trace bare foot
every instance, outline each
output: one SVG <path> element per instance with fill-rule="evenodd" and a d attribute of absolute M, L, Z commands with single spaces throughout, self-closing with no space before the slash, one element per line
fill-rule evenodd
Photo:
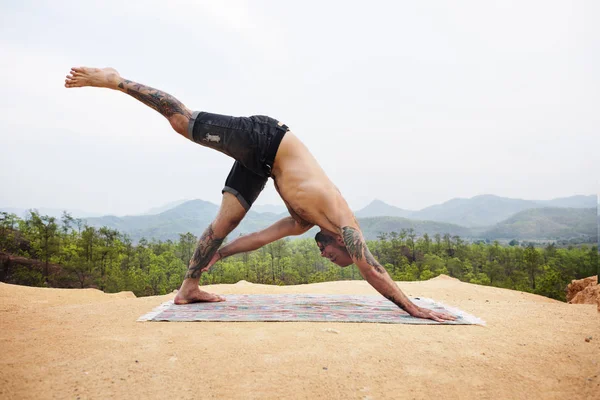
<path fill-rule="evenodd" d="M 101 68 L 103 69 L 84 67 L 72 67 L 70 73 L 66 76 L 65 87 L 69 88 L 90 86 L 97 87 L 104 87 L 116 90 L 121 78 L 119 74 L 114 68 Z"/>
<path fill-rule="evenodd" d="M 193 303 L 198 302 L 218 302 L 227 301 L 223 297 L 200 290 L 196 282 L 188 284 L 185 280 L 174 299 L 174 303 L 178 305 Z"/>

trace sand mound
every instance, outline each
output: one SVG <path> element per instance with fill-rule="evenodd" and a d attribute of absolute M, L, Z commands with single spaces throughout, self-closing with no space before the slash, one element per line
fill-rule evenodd
<path fill-rule="evenodd" d="M 455 281 L 460 282 L 460 280 L 456 278 L 443 274 L 442 274 L 430 279 L 430 281 L 444 280 L 451 281 Z"/>
<path fill-rule="evenodd" d="M 600 287 L 598 286 L 597 275 L 579 280 L 573 280 L 567 287 L 567 302 L 573 304 L 598 304 L 598 297 L 600 294 Z"/>
<path fill-rule="evenodd" d="M 0 282 L 0 310 L 7 308 L 13 309 L 18 308 L 23 308 L 42 307 L 65 304 L 78 304 L 93 303 L 136 298 L 135 294 L 130 291 L 125 291 L 117 293 L 105 293 L 97 289 L 71 289 L 43 288 L 22 286 L 3 283 Z"/>
<path fill-rule="evenodd" d="M 487 326 L 456 326 L 331 323 L 227 323 L 223 322 L 191 323 L 136 322 L 137 318 L 165 301 L 173 299 L 174 293 L 163 296 L 135 298 L 131 292 L 106 294 L 94 289 L 49 289 L 0 284 L 0 398 L 138 398 L 149 399 L 169 397 L 185 399 L 204 398 L 354 398 L 365 399 L 428 398 L 463 399 L 500 398 L 557 399 L 596 398 L 600 387 L 600 320 L 593 305 L 574 306 L 528 293 L 465 283 L 443 276 L 424 282 L 398 282 L 401 289 L 409 296 L 429 297 L 464 310 L 486 320 Z M 344 281 L 292 286 L 272 286 L 240 282 L 236 284 L 205 286 L 205 290 L 223 295 L 238 293 L 296 293 L 377 294 L 365 281 Z"/>
<path fill-rule="evenodd" d="M 114 298 L 124 299 L 127 298 L 136 298 L 135 294 L 131 291 L 120 291 L 122 292 L 107 294 L 110 296 Z"/>

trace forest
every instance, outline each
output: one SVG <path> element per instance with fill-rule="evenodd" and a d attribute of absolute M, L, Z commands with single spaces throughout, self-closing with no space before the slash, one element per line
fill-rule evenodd
<path fill-rule="evenodd" d="M 128 235 L 107 227 L 95 228 L 65 212 L 61 218 L 42 215 L 32 209 L 24 219 L 5 212 L 0 212 L 0 281 L 22 285 L 65 288 L 96 288 L 106 292 L 132 291 L 137 297 L 167 294 L 179 288 L 196 245 L 197 237 L 191 232 L 179 234 L 179 239 L 162 241 L 141 239 L 135 244 Z M 443 273 L 465 282 L 511 289 L 533 293 L 564 301 L 566 285 L 572 280 L 598 274 L 598 245 L 565 246 L 549 243 L 542 246 L 513 240 L 507 246 L 496 242 L 469 242 L 456 235 L 445 234 L 417 235 L 412 228 L 398 232 L 380 233 L 376 240 L 368 240 L 368 246 L 375 257 L 396 281 L 414 281 L 430 279 Z M 277 285 L 292 285 L 341 280 L 363 280 L 362 276 L 354 265 L 342 268 L 321 257 L 314 240 L 309 238 L 287 238 L 272 243 L 256 251 L 240 254 L 221 260 L 201 277 L 201 284 L 235 283 L 242 280 L 255 283 Z"/>

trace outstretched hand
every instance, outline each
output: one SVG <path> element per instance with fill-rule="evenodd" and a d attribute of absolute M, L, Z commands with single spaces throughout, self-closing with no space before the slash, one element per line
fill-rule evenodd
<path fill-rule="evenodd" d="M 437 312 L 432 310 L 420 307 L 416 307 L 416 311 L 409 312 L 410 315 L 414 317 L 426 319 L 431 319 L 438 322 L 452 321 L 458 318 L 455 316 L 450 314 Z"/>
<path fill-rule="evenodd" d="M 217 251 L 213 256 L 207 266 L 202 269 L 201 268 L 201 272 L 207 272 L 215 263 L 221 259 L 221 255 L 219 251 Z"/>

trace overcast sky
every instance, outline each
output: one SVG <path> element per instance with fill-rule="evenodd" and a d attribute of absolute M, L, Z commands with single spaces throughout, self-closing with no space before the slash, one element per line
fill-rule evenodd
<path fill-rule="evenodd" d="M 0 207 L 46 207 L 84 210 L 97 213 L 134 214 L 174 200 L 199 198 L 219 204 L 223 185 L 233 161 L 220 153 L 189 142 L 174 132 L 162 116 L 125 94 L 94 88 L 64 89 L 64 77 L 72 66 L 114 67 L 126 78 L 170 92 L 192 109 L 232 115 L 266 114 L 286 123 L 303 140 L 355 210 L 377 198 L 402 208 L 418 209 L 454 198 L 488 194 L 527 199 L 543 199 L 598 192 L 600 164 L 600 46 L 599 3 L 595 1 L 437 1 L 148 1 L 5 1 L 0 4 Z M 255 204 L 281 204 L 271 182 Z"/>

